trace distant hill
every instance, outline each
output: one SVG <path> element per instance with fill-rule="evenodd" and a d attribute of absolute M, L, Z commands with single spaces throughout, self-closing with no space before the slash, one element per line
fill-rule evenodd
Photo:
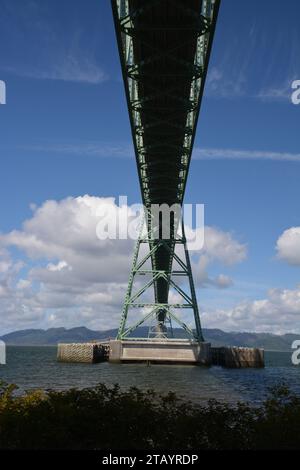
<path fill-rule="evenodd" d="M 60 342 L 81 342 L 97 340 L 101 340 L 109 338 L 115 338 L 117 333 L 117 329 L 101 331 L 94 331 L 84 327 L 78 327 L 69 329 L 61 328 L 53 328 L 45 330 L 41 329 L 32 329 L 16 331 L 5 335 L 0 338 L 8 345 L 38 346 L 55 345 Z M 234 346 L 257 347 L 262 347 L 267 350 L 290 351 L 292 342 L 297 339 L 300 340 L 300 335 L 290 334 L 280 335 L 282 336 L 265 333 L 227 332 L 217 329 L 203 329 L 205 340 L 216 346 Z M 148 332 L 148 328 L 143 327 L 138 330 L 139 337 L 147 337 Z M 184 337 L 184 332 L 180 329 L 174 329 L 176 335 Z"/>
<path fill-rule="evenodd" d="M 204 329 L 203 332 L 205 339 L 216 346 L 233 346 L 256 347 L 260 347 L 267 350 L 282 351 L 290 351 L 293 341 L 300 339 L 300 334 L 294 334 L 276 335 L 268 333 L 231 332 L 224 332 L 218 329 Z"/>
<path fill-rule="evenodd" d="M 5 335 L 0 338 L 8 345 L 54 345 L 60 342 L 80 342 L 96 340 L 110 337 L 112 338 L 116 336 L 117 329 L 100 332 L 91 330 L 85 327 L 80 327 L 68 329 L 60 327 L 62 328 L 53 328 L 45 330 L 41 329 L 32 329 L 16 331 Z"/>

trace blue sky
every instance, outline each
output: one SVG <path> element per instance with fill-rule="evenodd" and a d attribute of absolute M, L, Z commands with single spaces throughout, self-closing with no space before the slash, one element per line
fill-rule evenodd
<path fill-rule="evenodd" d="M 35 269 L 61 260 L 56 252 L 35 253 L 20 239 L 27 229 L 23 224 L 25 220 L 35 220 L 35 208 L 43 207 L 47 200 L 62 201 L 86 195 L 98 197 L 115 197 L 128 194 L 130 204 L 141 200 L 135 163 L 132 153 L 131 136 L 109 0 L 0 0 L 0 79 L 7 83 L 7 105 L 0 106 L 1 162 L 0 232 L 4 238 L 0 244 L 7 272 L 3 268 L 2 281 L 4 291 L 0 332 L 22 327 L 86 324 L 96 328 L 104 327 L 97 317 L 101 302 L 90 306 L 81 292 L 82 310 L 71 304 L 64 290 L 65 306 L 62 301 L 47 304 L 43 295 L 59 296 L 56 284 L 36 275 Z M 232 238 L 247 248 L 247 258 L 230 265 L 209 253 L 209 277 L 214 278 L 223 272 L 234 281 L 226 290 L 209 283 L 197 286 L 204 326 L 217 326 L 229 329 L 270 329 L 274 322 L 274 332 L 300 331 L 300 263 L 298 250 L 300 228 L 300 151 L 299 147 L 300 107 L 291 103 L 291 81 L 300 78 L 300 32 L 299 23 L 300 5 L 297 0 L 287 0 L 282 13 L 282 1 L 276 0 L 241 2 L 222 0 L 205 94 L 198 126 L 194 155 L 187 187 L 186 202 L 205 203 L 205 223 L 223 233 L 230 233 Z M 28 281 L 28 290 L 15 305 L 21 294 L 16 290 L 19 280 Z M 280 245 L 280 260 L 275 245 L 284 232 L 293 228 L 299 229 L 287 233 Z M 117 323 L 120 308 L 117 300 L 113 319 Z M 11 241 L 13 231 L 19 231 L 19 241 Z M 9 311 L 18 311 L 13 320 L 8 321 Z M 266 321 L 259 323 L 257 318 L 264 314 L 266 308 Z M 274 305 L 274 294 L 279 296 L 278 305 Z M 97 293 L 101 287 L 93 279 Z M 105 292 L 111 290 L 108 281 Z M 291 249 L 295 257 L 289 255 Z"/>

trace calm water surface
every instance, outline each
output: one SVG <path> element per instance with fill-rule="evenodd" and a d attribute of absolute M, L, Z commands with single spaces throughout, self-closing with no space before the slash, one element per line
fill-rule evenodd
<path fill-rule="evenodd" d="M 100 382 L 109 385 L 117 383 L 124 388 L 135 386 L 142 388 L 152 388 L 159 392 L 174 391 L 180 396 L 196 401 L 205 401 L 212 398 L 228 401 L 246 400 L 255 403 L 259 403 L 267 396 L 269 388 L 283 381 L 294 391 L 300 393 L 300 367 L 291 365 L 291 353 L 266 352 L 266 369 L 225 369 L 217 367 L 205 368 L 206 367 L 154 365 L 148 367 L 142 364 L 120 365 L 106 363 L 96 364 L 65 364 L 56 362 L 56 347 L 7 347 L 7 365 L 0 367 L 0 379 L 17 384 L 21 391 L 37 388 L 44 389 L 56 389 L 61 390 L 73 387 L 81 388 L 94 386 Z"/>

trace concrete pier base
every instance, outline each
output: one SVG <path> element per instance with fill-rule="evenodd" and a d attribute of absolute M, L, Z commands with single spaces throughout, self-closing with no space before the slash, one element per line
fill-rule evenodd
<path fill-rule="evenodd" d="M 101 362 L 107 360 L 109 349 L 108 342 L 107 344 L 101 343 L 62 343 L 58 344 L 57 355 L 57 360 L 60 362 L 83 363 L 92 363 Z"/>
<path fill-rule="evenodd" d="M 211 348 L 212 364 L 222 366 L 228 368 L 264 368 L 264 350 L 257 348 L 233 347 L 219 347 L 217 348 Z"/>
<path fill-rule="evenodd" d="M 58 344 L 57 355 L 58 362 L 85 363 L 93 363 L 106 361 L 108 360 L 113 363 L 132 363 L 134 362 L 147 363 L 174 364 L 213 365 L 229 368 L 260 368 L 264 367 L 264 350 L 256 348 L 230 347 L 211 347 L 210 343 L 203 342 L 199 343 L 180 339 L 176 340 L 159 338 L 148 340 L 112 340 L 105 342 Z"/>
<path fill-rule="evenodd" d="M 164 363 L 210 365 L 211 361 L 210 347 L 210 343 L 199 343 L 185 340 L 153 339 L 151 340 L 120 340 L 110 341 L 110 346 L 109 361 L 115 363 L 143 362 L 158 363 Z"/>

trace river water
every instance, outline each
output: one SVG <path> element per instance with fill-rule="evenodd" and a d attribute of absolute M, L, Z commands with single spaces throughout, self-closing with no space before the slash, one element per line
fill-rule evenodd
<path fill-rule="evenodd" d="M 134 364 L 126 365 L 105 363 L 95 364 L 65 364 L 56 362 L 56 347 L 11 347 L 7 347 L 7 364 L 0 367 L 0 378 L 6 382 L 18 385 L 20 392 L 31 389 L 53 389 L 62 390 L 74 387 L 80 388 L 91 387 L 101 383 L 108 385 L 118 384 L 123 388 L 135 386 L 145 389 L 150 388 L 162 393 L 170 391 L 176 392 L 180 396 L 198 402 L 202 402 L 212 398 L 224 401 L 235 402 L 240 400 L 258 404 L 267 397 L 269 388 L 284 382 L 291 390 L 300 394 L 300 366 L 293 366 L 291 360 L 291 353 L 283 352 L 265 352 L 266 364 L 265 369 L 225 369 L 218 367 L 179 366 Z"/>

